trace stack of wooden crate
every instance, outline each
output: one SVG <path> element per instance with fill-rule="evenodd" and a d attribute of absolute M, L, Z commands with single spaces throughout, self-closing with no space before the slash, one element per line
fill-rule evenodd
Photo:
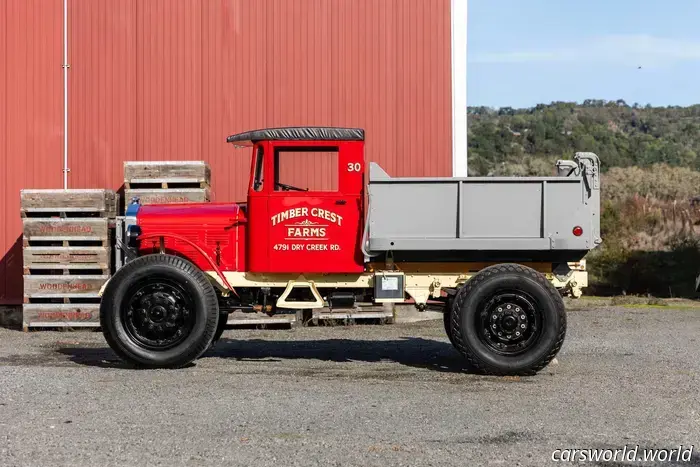
<path fill-rule="evenodd" d="M 102 189 L 77 189 L 73 190 L 21 190 L 21 214 L 23 222 L 24 292 L 23 325 L 25 330 L 31 327 L 99 327 L 99 290 L 110 276 L 112 269 L 111 233 L 117 212 L 118 196 L 114 191 Z"/>
<path fill-rule="evenodd" d="M 129 204 L 134 197 L 139 198 L 141 204 L 166 204 L 177 203 L 206 202 L 210 201 L 211 171 L 209 165 L 203 161 L 130 161 L 124 163 L 125 207 Z"/>

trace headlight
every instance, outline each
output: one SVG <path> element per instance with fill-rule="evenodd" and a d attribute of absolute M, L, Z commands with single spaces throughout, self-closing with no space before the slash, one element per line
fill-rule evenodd
<path fill-rule="evenodd" d="M 138 244 L 137 238 L 141 235 L 142 232 L 140 227 L 137 225 L 129 225 L 126 230 L 126 239 L 125 241 L 127 246 L 131 248 L 137 248 Z"/>

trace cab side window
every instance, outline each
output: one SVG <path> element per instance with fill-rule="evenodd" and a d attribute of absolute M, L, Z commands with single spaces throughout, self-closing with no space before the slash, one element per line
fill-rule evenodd
<path fill-rule="evenodd" d="M 263 187 L 263 167 L 264 155 L 263 146 L 258 146 L 255 164 L 255 168 L 253 184 L 253 190 L 257 192 L 262 191 Z"/>
<path fill-rule="evenodd" d="M 339 174 L 338 157 L 339 147 L 326 147 L 312 146 L 306 147 L 294 146 L 292 147 L 276 147 L 274 151 L 275 184 L 274 191 L 302 191 L 337 192 L 339 188 L 338 181 Z"/>

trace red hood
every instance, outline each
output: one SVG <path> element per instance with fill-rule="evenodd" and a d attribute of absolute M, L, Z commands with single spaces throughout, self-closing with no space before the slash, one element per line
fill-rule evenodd
<path fill-rule="evenodd" d="M 183 203 L 179 204 L 145 205 L 140 208 L 137 215 L 137 222 L 139 226 L 156 225 L 194 225 L 199 225 L 203 227 L 209 225 L 229 225 L 244 216 L 239 205 L 228 203 Z"/>

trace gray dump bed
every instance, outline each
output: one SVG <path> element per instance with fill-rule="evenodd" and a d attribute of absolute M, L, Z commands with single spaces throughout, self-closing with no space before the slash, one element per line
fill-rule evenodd
<path fill-rule="evenodd" d="M 456 178 L 391 178 L 375 163 L 370 164 L 369 177 L 369 220 L 365 246 L 369 252 L 490 250 L 488 251 L 534 251 L 567 250 L 584 253 L 600 243 L 599 215 L 600 211 L 599 158 L 593 153 L 577 153 L 574 161 L 558 161 L 557 166 L 559 176 L 545 177 L 478 177 Z M 583 232 L 580 236 L 573 235 L 576 226 L 581 227 Z"/>

